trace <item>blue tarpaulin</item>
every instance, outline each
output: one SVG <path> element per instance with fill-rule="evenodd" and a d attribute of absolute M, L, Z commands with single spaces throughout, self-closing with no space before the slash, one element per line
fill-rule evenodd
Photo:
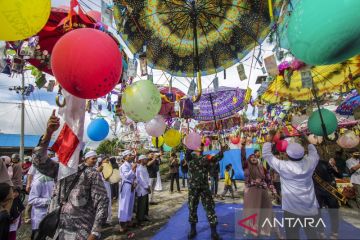
<path fill-rule="evenodd" d="M 241 150 L 239 149 L 233 149 L 229 150 L 224 153 L 224 157 L 220 162 L 220 177 L 224 179 L 224 176 L 225 166 L 231 163 L 233 168 L 235 172 L 235 179 L 239 180 L 243 180 L 244 179 L 244 175 L 241 162 Z M 253 153 L 255 149 L 253 148 L 246 148 L 246 155 L 248 156 Z M 204 155 L 211 154 L 211 155 L 215 154 L 219 152 L 218 150 L 214 151 L 208 151 L 204 152 Z M 180 161 L 182 161 L 184 157 L 184 153 L 182 151 L 180 154 Z M 181 167 L 180 169 L 180 177 L 182 177 Z"/>

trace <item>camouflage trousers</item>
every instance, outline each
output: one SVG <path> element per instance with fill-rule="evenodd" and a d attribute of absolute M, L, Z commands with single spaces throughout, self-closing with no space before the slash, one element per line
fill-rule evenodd
<path fill-rule="evenodd" d="M 192 223 L 198 223 L 197 209 L 199 202 L 200 197 L 201 201 L 205 211 L 210 225 L 216 225 L 217 223 L 217 217 L 215 211 L 215 204 L 211 194 L 211 192 L 208 186 L 198 187 L 194 187 L 190 186 L 189 189 L 188 197 L 189 217 L 189 222 Z"/>

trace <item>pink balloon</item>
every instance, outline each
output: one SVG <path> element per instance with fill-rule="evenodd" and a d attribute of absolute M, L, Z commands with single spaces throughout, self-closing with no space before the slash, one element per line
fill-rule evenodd
<path fill-rule="evenodd" d="M 199 134 L 195 132 L 192 132 L 188 134 L 185 139 L 185 143 L 186 147 L 192 150 L 194 150 L 198 149 L 201 145 L 201 138 L 200 134 Z"/>
<path fill-rule="evenodd" d="M 211 144 L 211 140 L 207 137 L 205 140 L 205 141 L 204 145 L 207 146 L 209 146 Z"/>
<path fill-rule="evenodd" d="M 159 115 L 156 116 L 156 117 L 145 124 L 145 129 L 148 134 L 153 137 L 157 137 L 161 136 L 164 132 L 166 128 L 166 123 L 163 117 Z"/>
<path fill-rule="evenodd" d="M 356 147 L 359 143 L 359 137 L 352 131 L 348 130 L 338 139 L 337 143 L 340 147 L 348 149 Z"/>

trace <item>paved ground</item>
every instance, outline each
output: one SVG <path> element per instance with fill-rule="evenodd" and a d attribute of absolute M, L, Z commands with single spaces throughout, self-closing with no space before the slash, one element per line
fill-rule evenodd
<path fill-rule="evenodd" d="M 155 200 L 159 204 L 150 206 L 149 214 L 151 221 L 146 223 L 146 225 L 132 229 L 128 234 L 133 233 L 134 237 L 131 237 L 126 234 L 120 235 L 117 215 L 118 203 L 117 201 L 113 203 L 113 221 L 111 227 L 105 228 L 103 234 L 104 240 L 119 240 L 132 238 L 133 239 L 150 239 L 162 226 L 166 224 L 168 220 L 187 200 L 188 193 L 186 189 L 179 193 L 175 193 L 171 194 L 169 191 L 169 182 L 163 182 L 163 191 L 157 193 L 156 191 Z M 348 221 L 360 229 L 360 220 L 359 213 L 354 210 L 355 209 L 342 208 L 341 211 L 346 221 Z M 235 199 L 233 199 L 228 195 L 225 200 L 215 199 L 218 201 L 230 203 L 242 203 L 243 189 L 244 185 L 242 182 L 238 182 L 238 191 L 235 192 Z M 23 224 L 18 233 L 18 240 L 26 240 L 30 239 L 31 231 L 31 224 Z M 220 181 L 219 188 L 219 192 L 221 193 L 223 189 L 223 183 Z M 187 219 L 183 220 L 187 222 Z"/>

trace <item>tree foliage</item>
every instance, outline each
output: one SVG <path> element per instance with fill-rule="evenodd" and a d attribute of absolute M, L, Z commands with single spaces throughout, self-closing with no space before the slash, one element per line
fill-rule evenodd
<path fill-rule="evenodd" d="M 102 141 L 96 150 L 97 154 L 112 155 L 118 155 L 119 152 L 123 149 L 124 149 L 124 144 L 117 138 L 116 138 L 109 140 L 109 139 Z"/>

